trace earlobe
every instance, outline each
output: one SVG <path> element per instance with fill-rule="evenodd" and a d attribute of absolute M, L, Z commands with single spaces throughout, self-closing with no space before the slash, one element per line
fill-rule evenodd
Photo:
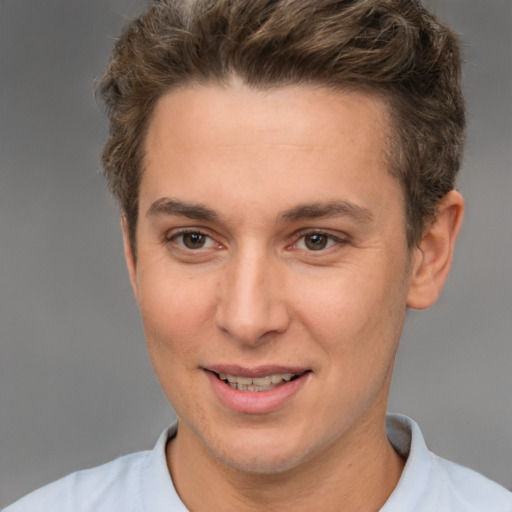
<path fill-rule="evenodd" d="M 433 305 L 438 298 L 448 275 L 452 261 L 455 243 L 462 224 L 464 209 L 464 200 L 459 192 L 453 190 L 444 196 L 438 207 L 436 218 L 426 230 L 420 243 L 413 251 L 411 269 L 411 278 L 407 303 L 408 307 L 415 309 L 424 309 Z"/>
<path fill-rule="evenodd" d="M 123 236 L 123 243 L 124 253 L 128 271 L 130 281 L 135 298 L 138 300 L 138 288 L 136 274 L 136 264 L 135 259 L 130 241 L 130 235 L 126 217 L 122 215 L 121 220 L 121 225 Z"/>

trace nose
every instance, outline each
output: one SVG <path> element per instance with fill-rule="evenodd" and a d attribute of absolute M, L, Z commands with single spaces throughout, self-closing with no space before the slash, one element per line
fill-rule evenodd
<path fill-rule="evenodd" d="M 254 253 L 241 256 L 231 262 L 225 271 L 219 285 L 219 296 L 216 310 L 215 319 L 219 328 L 237 342 L 247 345 L 257 345 L 271 338 L 271 334 L 283 333 L 289 326 L 290 318 L 284 298 L 282 272 L 277 263 L 262 255 L 258 255 Z"/>

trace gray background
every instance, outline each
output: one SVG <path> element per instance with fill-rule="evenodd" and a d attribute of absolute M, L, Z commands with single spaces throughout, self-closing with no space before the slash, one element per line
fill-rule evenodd
<path fill-rule="evenodd" d="M 112 41 L 126 17 L 138 11 L 144 3 L 138 0 L 0 0 L 0 237 L 1 251 L 0 296 L 1 320 L 0 389 L 0 506 L 71 471 L 103 463 L 121 454 L 150 447 L 173 416 L 147 361 L 141 326 L 124 267 L 116 208 L 104 189 L 98 157 L 106 133 L 105 120 L 92 95 L 94 80 L 104 66 Z M 511 43 L 512 5 L 510 0 L 439 0 L 428 3 L 465 38 L 465 85 L 469 106 L 469 141 L 459 186 L 467 200 L 467 215 L 450 280 L 438 304 L 427 312 L 410 312 L 396 371 L 389 409 L 407 413 L 419 422 L 432 449 L 446 457 L 475 468 L 508 487 L 512 487 L 512 276 L 510 258 L 512 249 L 511 164 L 512 78 Z"/>

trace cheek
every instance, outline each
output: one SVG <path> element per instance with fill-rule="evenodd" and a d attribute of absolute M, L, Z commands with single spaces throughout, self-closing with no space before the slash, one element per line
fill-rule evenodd
<path fill-rule="evenodd" d="M 192 352 L 201 338 L 200 334 L 205 330 L 212 317 L 211 312 L 212 294 L 208 291 L 210 287 L 207 279 L 200 282 L 176 272 L 152 272 L 147 273 L 141 272 L 139 279 L 139 303 L 150 355 L 155 352 L 159 353 L 170 352 L 173 356 L 182 353 Z"/>
<path fill-rule="evenodd" d="M 297 307 L 302 320 L 324 345 L 326 350 L 344 353 L 348 357 L 356 356 L 358 352 L 369 354 L 389 350 L 390 345 L 397 345 L 405 316 L 406 286 L 401 272 L 388 272 L 386 268 L 397 268 L 396 261 L 392 264 L 378 266 L 360 264 L 344 269 L 331 278 L 318 280 L 314 286 L 303 282 L 301 293 L 295 293 L 298 298 Z"/>
<path fill-rule="evenodd" d="M 143 322 L 148 352 L 155 374 L 168 400 L 178 415 L 182 416 L 186 410 L 199 407 L 195 400 L 190 398 L 192 391 L 187 386 L 197 369 L 198 359 L 204 348 L 203 340 L 208 339 L 208 324 L 211 318 L 209 300 L 209 294 L 199 288 L 188 279 L 175 275 L 149 273 L 139 277 L 139 306 Z"/>

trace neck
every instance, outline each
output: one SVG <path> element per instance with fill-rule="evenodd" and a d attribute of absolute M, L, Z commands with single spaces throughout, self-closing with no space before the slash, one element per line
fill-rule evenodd
<path fill-rule="evenodd" d="M 303 512 L 317 510 L 320 503 L 322 511 L 337 511 L 341 508 L 346 512 L 356 511 L 361 512 L 380 510 L 398 483 L 404 463 L 391 446 L 386 436 L 384 417 L 381 422 L 367 421 L 343 436 L 343 442 L 329 447 L 313 459 L 306 461 L 290 470 L 275 474 L 258 474 L 242 472 L 226 466 L 211 455 L 184 425 L 180 425 L 177 437 L 169 444 L 167 456 L 168 464 L 176 490 L 189 510 L 196 512 L 222 510 L 226 512 L 283 511 Z"/>

